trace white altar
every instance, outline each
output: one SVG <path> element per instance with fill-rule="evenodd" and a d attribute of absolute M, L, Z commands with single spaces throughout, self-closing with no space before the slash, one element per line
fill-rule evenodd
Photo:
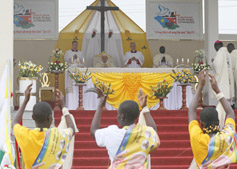
<path fill-rule="evenodd" d="M 139 68 L 133 69 L 135 68 L 89 68 L 89 72 L 93 73 L 94 72 L 98 73 L 99 72 L 104 73 L 108 72 L 119 73 L 125 72 L 134 73 L 154 72 L 163 73 L 171 73 L 173 69 L 173 68 Z M 182 105 L 182 90 L 180 86 L 176 86 L 179 84 L 175 82 L 171 91 L 167 96 L 168 98 L 164 100 L 164 107 L 168 110 L 176 110 L 181 109 Z M 86 90 L 90 88 L 94 87 L 92 80 L 88 80 L 87 84 L 88 85 L 83 88 L 83 105 L 85 110 L 96 110 L 99 100 L 97 97 L 97 94 L 93 93 L 85 93 Z M 76 110 L 78 106 L 78 87 L 73 85 L 72 87 L 73 89 L 73 96 L 66 98 L 66 106 L 71 110 Z M 192 86 L 187 86 L 186 91 L 186 105 L 188 108 L 190 104 L 193 97 Z M 114 110 L 116 109 L 107 103 L 105 107 L 109 110 Z M 159 103 L 157 103 L 153 108 L 152 106 L 151 110 L 155 110 L 159 107 Z M 86 70 L 86 68 L 80 68 L 81 72 L 82 71 Z M 65 83 L 68 83 L 68 78 L 65 78 Z"/>

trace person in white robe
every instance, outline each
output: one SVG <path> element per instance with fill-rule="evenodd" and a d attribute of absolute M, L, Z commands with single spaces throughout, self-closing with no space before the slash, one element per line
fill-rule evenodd
<path fill-rule="evenodd" d="M 227 46 L 228 52 L 229 52 L 231 57 L 232 69 L 234 77 L 235 85 L 234 84 L 235 88 L 235 102 L 236 104 L 237 89 L 237 67 L 236 69 L 237 65 L 237 49 L 235 49 L 235 47 L 233 43 L 229 43 Z"/>
<path fill-rule="evenodd" d="M 68 63 L 68 65 L 71 65 L 76 64 L 80 66 L 80 67 L 84 67 L 85 62 L 83 61 L 85 60 L 83 55 L 81 51 L 78 50 L 78 43 L 77 41 L 73 41 L 72 44 L 72 49 L 66 51 L 64 58 L 64 61 Z"/>
<path fill-rule="evenodd" d="M 220 89 L 224 95 L 227 100 L 232 104 L 232 100 L 234 96 L 234 82 L 233 77 L 232 66 L 230 58 L 230 56 L 226 47 L 223 47 L 223 43 L 220 41 L 216 41 L 214 46 L 217 52 L 215 58 L 211 60 L 214 62 L 212 64 L 214 72 L 214 75 L 216 79 L 218 85 Z M 217 111 L 218 111 L 219 121 L 219 122 L 221 129 L 224 125 L 225 118 L 225 114 L 226 114 L 220 102 L 219 102 L 216 107 Z"/>
<path fill-rule="evenodd" d="M 105 53 L 101 54 L 103 55 L 97 56 L 101 58 L 100 59 L 95 65 L 95 67 L 102 68 L 104 68 L 115 67 L 112 61 L 108 59 L 110 58 L 111 60 L 111 56 L 110 56 Z"/>
<path fill-rule="evenodd" d="M 156 68 L 168 68 L 173 67 L 173 59 L 170 55 L 166 54 L 166 50 L 164 46 L 161 46 L 159 50 L 160 52 L 160 54 L 155 55 L 153 59 L 153 67 Z"/>
<path fill-rule="evenodd" d="M 77 109 L 78 105 L 78 86 L 76 86 L 75 87 L 74 82 L 70 77 L 69 73 L 66 70 L 65 75 L 65 85 L 66 103 L 66 108 L 67 106 L 69 110 L 73 110 Z M 68 64 L 69 69 L 70 71 L 70 67 L 75 67 L 73 66 L 80 67 L 84 67 L 85 62 L 83 61 L 85 60 L 83 55 L 81 51 L 78 50 L 78 43 L 77 41 L 73 41 L 72 44 L 72 49 L 66 51 L 64 58 L 65 62 L 69 63 Z"/>
<path fill-rule="evenodd" d="M 125 61 L 124 62 L 126 67 L 131 68 L 139 68 L 143 65 L 144 61 L 144 56 L 142 52 L 136 50 L 136 44 L 135 42 L 131 42 L 130 45 L 131 51 L 126 52 L 124 58 Z"/>

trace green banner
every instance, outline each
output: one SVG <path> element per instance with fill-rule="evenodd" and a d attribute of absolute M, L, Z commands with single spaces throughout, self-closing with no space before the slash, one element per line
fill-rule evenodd
<path fill-rule="evenodd" d="M 0 164 L 1 164 L 3 157 L 5 153 L 4 152 L 0 150 Z"/>

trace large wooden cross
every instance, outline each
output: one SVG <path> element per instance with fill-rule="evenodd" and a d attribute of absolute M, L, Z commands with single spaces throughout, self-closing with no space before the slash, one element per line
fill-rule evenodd
<path fill-rule="evenodd" d="M 96 10 L 101 12 L 101 52 L 103 52 L 105 48 L 105 23 L 104 25 L 105 19 L 105 11 L 112 10 L 119 10 L 119 8 L 117 7 L 111 7 L 105 6 L 105 0 L 100 0 L 101 2 L 101 6 L 87 6 L 87 8 L 85 9 L 90 10 Z"/>

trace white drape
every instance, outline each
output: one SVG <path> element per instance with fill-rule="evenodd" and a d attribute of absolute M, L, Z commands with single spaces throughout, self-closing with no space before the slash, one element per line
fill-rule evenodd
<path fill-rule="evenodd" d="M 100 12 L 96 11 L 95 11 L 89 24 L 84 34 L 82 45 L 82 51 L 84 55 L 85 53 L 86 62 L 86 66 L 88 67 L 92 67 L 93 65 L 93 57 L 94 57 L 100 53 L 101 53 L 101 33 L 100 35 L 101 29 L 101 16 Z M 121 37 L 120 32 L 111 11 L 107 11 L 106 13 L 105 11 L 105 52 L 113 57 L 113 62 L 116 67 L 122 67 L 123 65 L 123 50 Z M 112 35 L 109 39 L 109 32 L 112 32 Z M 93 32 L 95 32 L 96 33 L 94 37 L 92 37 Z M 105 5 L 107 6 L 107 2 Z"/>

